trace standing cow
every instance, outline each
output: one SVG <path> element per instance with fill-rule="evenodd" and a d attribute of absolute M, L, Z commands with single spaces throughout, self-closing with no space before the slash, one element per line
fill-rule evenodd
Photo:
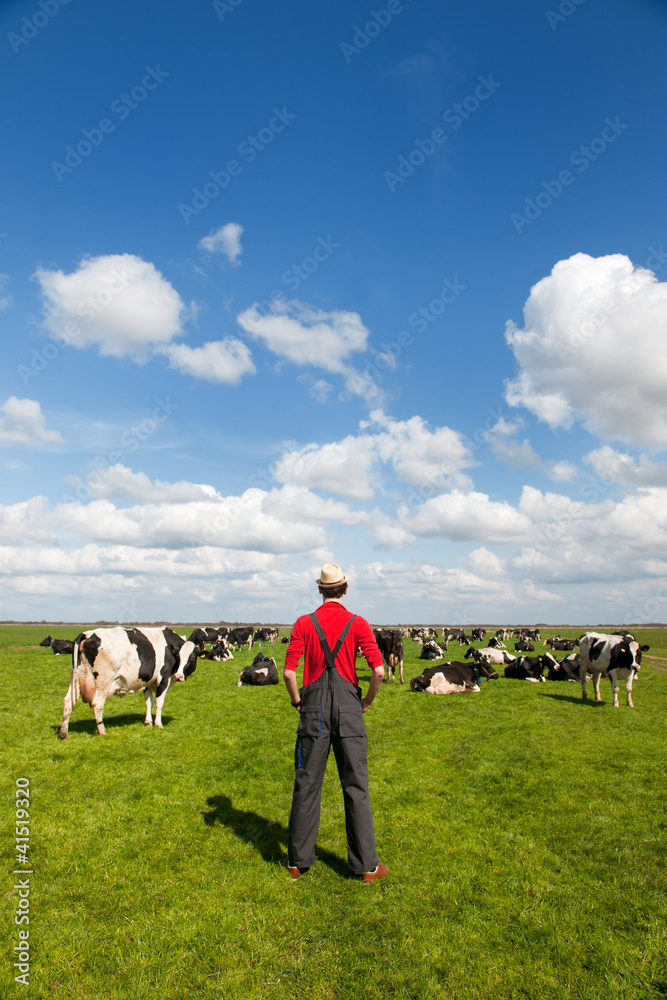
<path fill-rule="evenodd" d="M 628 639 L 624 636 L 610 635 L 593 632 L 587 632 L 579 639 L 580 653 L 580 678 L 582 686 L 582 699 L 587 700 L 586 684 L 587 672 L 593 673 L 593 686 L 596 701 L 601 701 L 599 686 L 601 674 L 609 677 L 612 686 L 614 707 L 619 707 L 619 677 L 625 680 L 627 706 L 633 708 L 632 693 L 633 680 L 641 665 L 642 652 L 648 651 L 650 647 Z"/>
<path fill-rule="evenodd" d="M 385 677 L 387 683 L 395 677 L 396 666 L 399 668 L 400 683 L 404 684 L 403 668 L 404 648 L 402 636 L 399 631 L 387 629 L 373 629 L 374 635 L 384 661 L 388 668 Z"/>
<path fill-rule="evenodd" d="M 162 728 L 161 714 L 166 694 L 174 683 L 183 681 L 194 672 L 200 650 L 193 642 L 184 640 L 169 628 L 130 628 L 115 627 L 82 632 L 74 641 L 73 666 L 69 689 L 63 701 L 63 717 L 59 734 L 60 739 L 68 738 L 69 718 L 79 696 L 93 708 L 98 735 L 106 735 L 103 719 L 104 704 L 111 696 L 143 691 L 146 705 L 145 725 L 152 726 L 151 703 L 155 702 L 155 727 Z"/>

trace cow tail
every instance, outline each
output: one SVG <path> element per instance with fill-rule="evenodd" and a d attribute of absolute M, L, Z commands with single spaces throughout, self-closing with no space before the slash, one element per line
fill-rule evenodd
<path fill-rule="evenodd" d="M 79 660 L 79 643 L 81 636 L 78 636 L 75 640 L 73 645 L 72 660 L 72 670 L 70 682 L 70 697 L 72 706 L 74 704 L 76 695 L 76 689 Z"/>

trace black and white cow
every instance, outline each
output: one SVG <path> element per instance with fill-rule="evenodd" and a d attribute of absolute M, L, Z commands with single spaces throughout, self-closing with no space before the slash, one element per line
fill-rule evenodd
<path fill-rule="evenodd" d="M 535 652 L 535 647 L 529 640 L 525 639 L 521 639 L 515 643 L 515 652 Z"/>
<path fill-rule="evenodd" d="M 487 679 L 498 679 L 498 673 L 482 660 L 473 665 L 469 665 L 458 662 L 451 662 L 426 668 L 423 673 L 410 680 L 410 686 L 413 691 L 424 691 L 435 694 L 463 693 L 467 691 L 480 691 L 479 682 L 480 674 L 484 674 Z"/>
<path fill-rule="evenodd" d="M 580 658 L 578 653 L 571 653 L 570 655 L 561 659 L 553 664 L 549 661 L 547 677 L 548 681 L 573 681 L 578 683 L 580 679 Z"/>
<path fill-rule="evenodd" d="M 237 682 L 237 687 L 245 685 L 258 686 L 277 685 L 279 682 L 279 676 L 275 659 L 264 657 L 262 653 L 258 653 L 255 658 L 252 664 L 245 666 Z"/>
<path fill-rule="evenodd" d="M 220 639 L 218 642 L 214 643 L 210 650 L 202 654 L 200 658 L 217 662 L 230 660 L 234 658 L 226 639 Z"/>
<path fill-rule="evenodd" d="M 74 641 L 73 666 L 69 689 L 63 701 L 63 717 L 59 734 L 60 739 L 67 739 L 69 718 L 79 696 L 92 707 L 99 735 L 107 735 L 102 719 L 105 701 L 112 696 L 143 691 L 146 705 L 145 725 L 152 725 L 151 703 L 155 702 L 155 727 L 162 728 L 161 715 L 166 695 L 174 683 L 183 681 L 194 672 L 200 651 L 196 645 L 183 639 L 168 627 L 158 628 L 130 628 L 114 627 L 84 631 Z"/>
<path fill-rule="evenodd" d="M 404 648 L 402 635 L 399 631 L 387 629 L 374 629 L 373 632 L 384 662 L 388 668 L 385 675 L 385 682 L 391 681 L 395 676 L 396 667 L 399 668 L 400 683 L 404 685 L 404 674 L 403 670 Z"/>
<path fill-rule="evenodd" d="M 491 637 L 488 641 L 488 646 L 492 648 L 505 649 L 503 638 L 497 636 Z"/>
<path fill-rule="evenodd" d="M 479 627 L 472 629 L 471 634 L 472 640 L 482 641 L 486 634 L 486 629 Z"/>
<path fill-rule="evenodd" d="M 196 627 L 188 637 L 187 640 L 202 648 L 211 641 L 207 633 L 208 629 L 201 627 Z M 217 640 L 217 633 L 216 638 Z"/>
<path fill-rule="evenodd" d="M 39 643 L 39 647 L 51 647 L 53 652 L 55 655 L 66 654 L 73 654 L 74 642 L 69 640 L 52 639 L 51 635 L 47 637 Z"/>
<path fill-rule="evenodd" d="M 254 641 L 260 642 L 270 642 L 272 646 L 279 637 L 278 629 L 274 627 L 263 627 L 255 630 L 254 637 Z"/>
<path fill-rule="evenodd" d="M 482 660 L 487 664 L 501 665 L 502 664 L 510 664 L 516 661 L 517 657 L 505 650 L 490 648 L 475 649 L 474 647 L 469 647 L 465 654 L 464 659 L 473 658 L 478 665 Z"/>
<path fill-rule="evenodd" d="M 577 640 L 562 639 L 559 635 L 546 640 L 545 645 L 549 646 L 552 650 L 569 652 L 574 650 L 577 644 Z"/>
<path fill-rule="evenodd" d="M 418 692 L 424 691 L 431 694 L 445 694 L 471 692 L 479 692 L 479 671 L 476 665 L 471 666 L 460 663 L 447 663 L 424 669 L 423 673 L 411 679 L 410 684 L 411 690 Z"/>
<path fill-rule="evenodd" d="M 238 647 L 247 644 L 249 651 L 253 643 L 254 633 L 254 628 L 249 626 L 243 626 L 230 629 L 227 639 L 229 645 Z"/>
<path fill-rule="evenodd" d="M 525 628 L 521 630 L 524 637 L 534 641 L 541 642 L 541 636 L 539 628 Z"/>
<path fill-rule="evenodd" d="M 218 640 L 226 638 L 229 632 L 229 627 L 220 627 L 200 626 L 195 628 L 187 638 L 187 641 L 191 641 L 202 647 L 207 644 L 212 644 L 217 642 Z"/>
<path fill-rule="evenodd" d="M 419 659 L 428 660 L 434 660 L 444 658 L 444 652 L 440 645 L 433 640 L 428 640 L 423 644 Z"/>
<path fill-rule="evenodd" d="M 612 686 L 614 707 L 619 707 L 619 677 L 625 680 L 627 706 L 633 708 L 632 693 L 633 680 L 641 665 L 642 652 L 648 651 L 649 645 L 641 645 L 636 641 L 627 639 L 623 636 L 609 635 L 589 631 L 580 638 L 580 678 L 582 686 L 582 699 L 587 701 L 586 683 L 588 671 L 593 674 L 593 686 L 596 701 L 601 701 L 599 685 L 601 675 L 608 676 Z"/>
<path fill-rule="evenodd" d="M 543 675 L 545 667 L 555 665 L 557 661 L 551 654 L 547 653 L 536 657 L 524 656 L 519 657 L 515 662 L 507 665 L 504 672 L 506 678 L 526 680 L 532 682 L 542 682 L 546 680 Z"/>

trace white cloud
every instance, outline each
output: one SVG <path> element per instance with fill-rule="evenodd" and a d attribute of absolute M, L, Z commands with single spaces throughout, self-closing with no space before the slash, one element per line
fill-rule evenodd
<path fill-rule="evenodd" d="M 237 266 L 241 263 L 239 259 L 242 251 L 240 238 L 245 228 L 237 223 L 227 223 L 201 240 L 198 245 L 202 249 L 212 253 L 225 255 L 233 266 Z"/>
<path fill-rule="evenodd" d="M 250 351 L 245 342 L 229 337 L 220 341 L 210 342 L 194 348 L 184 344 L 172 344 L 164 346 L 160 351 L 169 358 L 170 367 L 199 379 L 237 385 L 243 376 L 257 373 Z"/>
<path fill-rule="evenodd" d="M 262 315 L 255 304 L 238 315 L 237 320 L 243 330 L 260 341 L 276 355 L 300 367 L 311 366 L 342 375 L 348 392 L 365 398 L 370 401 L 380 398 L 380 391 L 374 381 L 360 373 L 347 363 L 352 354 L 366 352 L 369 333 L 357 313 L 338 310 L 328 312 L 314 308 L 295 300 L 288 302 L 272 302 L 271 313 Z"/>
<path fill-rule="evenodd" d="M 506 502 L 492 501 L 486 494 L 456 490 L 427 500 L 412 517 L 408 513 L 407 508 L 402 509 L 401 515 L 404 525 L 418 535 L 428 537 L 440 536 L 454 540 L 472 540 L 506 544 L 528 540 L 531 535 L 531 523 L 528 517 Z"/>
<path fill-rule="evenodd" d="M 481 547 L 472 551 L 467 558 L 467 562 L 474 573 L 479 576 L 485 578 L 498 578 L 506 576 L 505 561 L 500 559 L 496 554 L 490 551 L 485 547 Z"/>
<path fill-rule="evenodd" d="M 193 501 L 186 503 L 151 503 L 120 509 L 107 500 L 97 500 L 85 505 L 73 503 L 59 505 L 55 511 L 55 520 L 63 532 L 99 542 L 147 547 L 183 548 L 210 545 L 224 548 L 253 550 L 273 553 L 304 552 L 324 544 L 326 537 L 324 526 L 316 523 L 285 521 L 265 507 L 266 494 L 257 489 L 250 489 L 240 496 L 223 498 L 213 501 Z"/>
<path fill-rule="evenodd" d="M 11 395 L 0 408 L 0 447 L 20 447 L 45 448 L 62 443 L 63 439 L 59 431 L 47 430 L 45 418 L 41 411 L 39 402 L 29 399 L 20 399 Z"/>
<path fill-rule="evenodd" d="M 273 468 L 273 474 L 279 482 L 320 489 L 358 499 L 372 498 L 378 477 L 373 469 L 375 457 L 373 442 L 368 436 L 349 436 L 340 441 L 318 446 L 312 443 L 298 450 L 286 452 Z"/>
<path fill-rule="evenodd" d="M 0 507 L 0 543 L 11 543 L 20 538 L 36 543 L 76 545 L 80 539 L 98 544 L 187 550 L 205 547 L 254 551 L 273 554 L 313 552 L 326 545 L 328 524 L 355 526 L 366 522 L 368 515 L 337 500 L 323 498 L 302 487 L 290 486 L 268 491 L 252 487 L 239 496 L 223 496 L 207 484 L 153 482 L 143 473 L 136 473 L 121 464 L 90 474 L 86 484 L 93 500 L 87 504 L 70 500 L 51 507 L 41 496 L 26 503 Z M 111 499 L 137 501 L 134 506 L 118 507 Z"/>
<path fill-rule="evenodd" d="M 525 486 L 518 509 L 533 521 L 532 539 L 512 560 L 512 565 L 524 573 L 528 572 L 534 581 L 586 582 L 595 581 L 607 584 L 667 574 L 667 490 L 656 487 L 631 491 L 620 503 L 604 496 L 608 486 L 599 482 L 583 485 L 581 495 L 600 502 L 577 501 L 562 495 L 541 492 L 531 487 Z"/>
<path fill-rule="evenodd" d="M 286 486 L 279 490 L 273 490 L 266 494 L 263 506 L 264 513 L 276 516 L 286 522 L 302 521 L 319 522 L 333 522 L 352 526 L 364 523 L 369 519 L 366 512 L 352 510 L 347 504 L 318 496 L 307 489 L 294 486 Z"/>
<path fill-rule="evenodd" d="M 130 356 L 136 359 L 144 358 L 151 347 L 171 341 L 175 335 L 180 334 L 185 307 L 176 291 L 151 263 L 131 254 L 117 254 L 83 259 L 77 270 L 69 274 L 39 268 L 35 275 L 41 286 L 45 307 L 44 325 L 53 334 L 78 349 L 97 345 L 101 354 L 118 357 Z"/>
<path fill-rule="evenodd" d="M 469 478 L 461 469 L 475 464 L 470 452 L 459 433 L 445 426 L 431 430 L 421 416 L 414 416 L 404 421 L 397 421 L 387 416 L 380 410 L 373 410 L 370 415 L 370 422 L 361 426 L 376 427 L 381 431 L 372 438 L 379 458 L 392 464 L 396 475 L 399 479 L 421 489 L 433 491 L 447 485 L 454 485 L 465 488 L 472 484 Z"/>
<path fill-rule="evenodd" d="M 509 421 L 502 416 L 493 427 L 483 435 L 495 457 L 509 468 L 520 468 L 524 467 L 541 469 L 551 478 L 555 480 L 570 480 L 576 472 L 575 466 L 564 460 L 556 463 L 543 460 L 533 449 L 527 437 L 520 442 L 515 437 L 524 425 L 520 418 Z"/>
<path fill-rule="evenodd" d="M 596 473 L 607 483 L 615 482 L 628 486 L 667 486 L 667 463 L 654 461 L 644 454 L 640 454 L 638 463 L 628 454 L 616 451 L 606 444 L 599 449 L 595 450 L 584 456 L 583 461 L 593 466 Z"/>
<path fill-rule="evenodd" d="M 568 461 L 562 460 L 562 461 L 551 464 L 549 470 L 549 474 L 552 479 L 556 481 L 568 481 L 572 479 L 576 473 L 576 467 Z"/>
<path fill-rule="evenodd" d="M 540 468 L 542 462 L 526 438 L 520 443 L 514 437 L 523 426 L 523 421 L 519 420 L 509 421 L 501 417 L 493 427 L 483 435 L 493 454 L 500 461 L 511 468 L 526 467 Z"/>
<path fill-rule="evenodd" d="M 133 499 L 141 502 L 160 503 L 187 503 L 193 501 L 208 501 L 219 497 L 211 486 L 186 482 L 167 483 L 157 480 L 153 483 L 145 473 L 136 473 L 120 463 L 91 472 L 85 479 L 85 484 L 91 496 L 97 499 Z M 67 476 L 66 480 L 76 486 L 82 481 L 77 477 Z"/>
<path fill-rule="evenodd" d="M 368 421 L 362 421 L 360 427 L 364 433 L 348 436 L 341 441 L 318 445 L 311 443 L 300 449 L 285 453 L 273 468 L 277 481 L 323 489 L 359 499 L 371 498 L 380 483 L 379 468 L 381 462 L 390 465 L 398 479 L 420 489 L 426 495 L 444 487 L 454 485 L 464 488 L 471 484 L 469 478 L 461 469 L 474 464 L 471 454 L 459 433 L 447 427 L 431 429 L 421 417 L 417 416 L 399 422 L 378 410 L 373 410 Z"/>
<path fill-rule="evenodd" d="M 557 263 L 550 274 L 533 287 L 524 308 L 524 329 L 508 321 L 505 336 L 520 366 L 518 376 L 506 385 L 506 397 L 511 406 L 524 406 L 552 427 L 569 427 L 579 417 L 595 435 L 653 448 L 667 447 L 667 411 L 664 402 L 667 391 L 667 353 L 664 349 L 664 331 L 667 325 L 667 283 L 658 282 L 652 271 L 635 267 L 626 256 L 619 254 L 596 258 L 580 253 Z"/>
<path fill-rule="evenodd" d="M 400 523 L 378 510 L 374 510 L 369 517 L 369 531 L 376 543 L 375 547 L 379 549 L 396 550 L 404 549 L 416 541 L 415 535 L 407 529 Z"/>
<path fill-rule="evenodd" d="M 321 379 L 313 379 L 307 375 L 300 375 L 297 380 L 308 385 L 309 396 L 320 404 L 324 404 L 328 402 L 331 393 L 333 389 L 333 385 L 325 380 Z"/>
<path fill-rule="evenodd" d="M 37 496 L 28 500 L 10 505 L 0 505 L 0 543 L 13 544 L 19 539 L 23 542 L 52 543 L 56 538 L 55 526 L 50 516 L 47 500 L 44 496 Z"/>

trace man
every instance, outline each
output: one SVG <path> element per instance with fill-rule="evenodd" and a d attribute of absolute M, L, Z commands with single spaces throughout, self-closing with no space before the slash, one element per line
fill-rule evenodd
<path fill-rule="evenodd" d="M 320 817 L 321 788 L 330 748 L 333 747 L 344 797 L 348 860 L 351 867 L 365 885 L 388 874 L 388 867 L 378 861 L 368 789 L 367 735 L 363 717 L 381 686 L 384 675 L 383 660 L 369 624 L 364 618 L 350 614 L 341 603 L 349 580 L 337 563 L 323 565 L 317 584 L 324 601 L 314 614 L 301 616 L 295 623 L 286 655 L 284 679 L 293 707 L 300 713 L 295 752 L 295 778 L 289 828 L 288 856 L 283 863 L 295 881 L 315 862 L 315 849 Z M 358 645 L 371 668 L 371 680 L 366 696 L 362 698 L 355 667 L 355 656 Z M 296 680 L 296 669 L 302 655 L 304 659 L 303 687 L 299 693 Z"/>

